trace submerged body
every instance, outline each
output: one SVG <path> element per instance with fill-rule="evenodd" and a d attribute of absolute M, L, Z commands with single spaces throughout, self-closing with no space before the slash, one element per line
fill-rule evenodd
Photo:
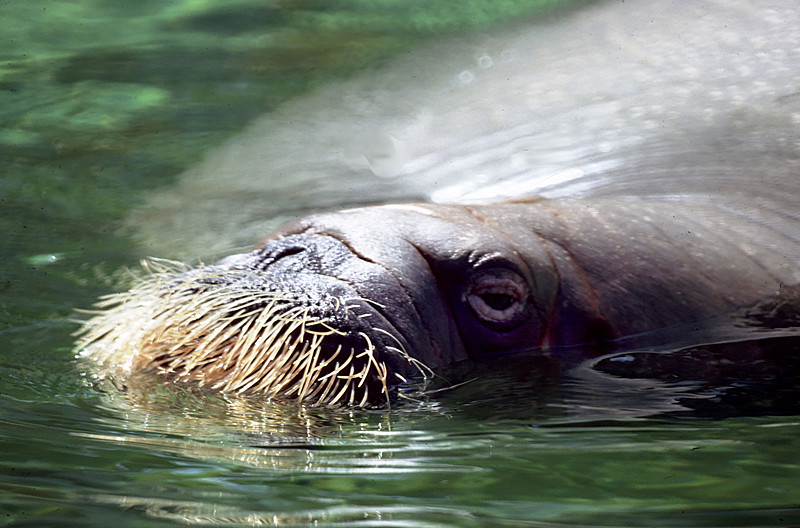
<path fill-rule="evenodd" d="M 147 254 L 181 260 L 226 255 L 252 245 L 281 224 L 312 213 L 390 202 L 483 203 L 530 197 L 699 197 L 742 209 L 798 212 L 800 163 L 800 5 L 794 0 L 659 1 L 585 2 L 541 20 L 521 21 L 490 33 L 478 32 L 437 41 L 353 77 L 324 85 L 255 120 L 243 133 L 213 150 L 180 178 L 177 187 L 158 191 L 147 206 L 133 214 L 128 223 Z"/>
<path fill-rule="evenodd" d="M 311 216 L 278 230 L 253 252 L 226 258 L 217 265 L 156 276 L 130 292 L 111 299 L 116 306 L 86 324 L 82 346 L 108 366 L 155 373 L 171 381 L 212 390 L 251 392 L 317 403 L 371 404 L 388 399 L 393 386 L 426 377 L 458 362 L 515 353 L 542 354 L 558 358 L 561 349 L 574 345 L 597 345 L 598 354 L 617 339 L 711 317 L 778 292 L 782 286 L 800 283 L 800 233 L 774 227 L 792 225 L 793 218 L 770 211 L 771 220 L 713 202 L 622 199 L 538 199 L 481 206 L 416 204 L 379 206 Z"/>

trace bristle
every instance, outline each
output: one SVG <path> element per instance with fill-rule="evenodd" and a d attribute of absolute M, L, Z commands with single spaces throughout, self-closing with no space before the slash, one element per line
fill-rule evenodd
<path fill-rule="evenodd" d="M 148 260 L 142 266 L 150 273 L 127 293 L 109 295 L 100 299 L 93 314 L 78 333 L 77 345 L 82 355 L 94 358 L 110 370 L 150 369 L 162 373 L 167 379 L 211 390 L 240 393 L 260 393 L 277 398 L 288 398 L 315 404 L 365 406 L 373 402 L 376 390 L 389 403 L 388 370 L 386 363 L 379 360 L 379 351 L 373 339 L 365 331 L 355 334 L 363 344 L 357 350 L 341 341 L 349 338 L 345 330 L 334 326 L 329 319 L 311 314 L 321 308 L 309 306 L 300 293 L 263 291 L 259 286 L 260 278 L 255 271 L 212 267 L 196 269 L 170 261 Z M 378 303 L 362 299 L 341 299 L 333 297 L 324 308 L 366 321 L 372 315 L 364 309 L 364 303 L 384 308 Z M 414 365 L 426 379 L 431 371 L 408 354 L 397 336 L 381 328 L 373 328 L 375 332 L 388 336 L 397 346 L 380 345 Z"/>

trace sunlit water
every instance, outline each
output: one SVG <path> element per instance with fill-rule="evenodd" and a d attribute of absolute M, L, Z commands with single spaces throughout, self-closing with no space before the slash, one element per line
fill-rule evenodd
<path fill-rule="evenodd" d="M 796 376 L 800 351 L 792 312 L 767 329 L 716 328 L 702 332 L 707 343 L 750 342 L 665 355 L 624 355 L 591 364 L 544 365 L 531 358 L 508 358 L 491 365 L 464 365 L 443 376 L 467 382 L 385 410 L 347 411 L 180 391 L 145 382 L 132 390 L 97 381 L 72 351 L 74 309 L 126 284 L 125 268 L 144 255 L 209 257 L 252 242 L 276 221 L 321 208 L 413 198 L 447 201 L 523 194 L 700 193 L 727 185 L 732 192 L 757 192 L 745 170 L 735 178 L 709 178 L 708 167 L 757 169 L 768 192 L 797 168 L 798 85 L 796 12 L 780 8 L 751 23 L 749 10 L 735 4 L 715 46 L 690 55 L 671 48 L 662 60 L 684 65 L 657 82 L 645 82 L 647 71 L 662 71 L 651 46 L 682 30 L 690 43 L 705 18 L 684 13 L 671 24 L 650 26 L 631 15 L 637 34 L 625 39 L 625 10 L 586 6 L 536 23 L 532 38 L 523 14 L 531 10 L 510 2 L 482 3 L 353 3 L 351 11 L 302 2 L 213 4 L 200 2 L 115 4 L 87 2 L 42 5 L 21 2 L 0 8 L 8 58 L 0 67 L 2 129 L 0 133 L 0 290 L 0 523 L 24 526 L 539 526 L 790 526 L 800 524 L 800 427 Z M 495 115 L 467 111 L 471 101 L 521 93 L 498 80 L 537 61 L 545 81 L 527 84 L 536 103 L 504 98 Z M 708 360 L 722 353 L 736 357 L 761 338 L 768 360 L 743 371 Z M 641 59 L 616 70 L 624 84 L 596 78 L 585 64 L 614 65 L 610 48 Z M 690 328 L 667 330 L 660 352 L 698 343 Z M 596 28 L 608 46 L 579 59 L 587 28 Z M 754 53 L 730 70 L 719 69 L 735 44 Z M 308 145 L 295 142 L 311 128 L 320 131 Z M 554 78 L 549 65 L 559 57 L 567 61 Z M 712 81 L 695 67 L 714 62 Z M 520 56 L 533 43 L 542 56 Z"/>

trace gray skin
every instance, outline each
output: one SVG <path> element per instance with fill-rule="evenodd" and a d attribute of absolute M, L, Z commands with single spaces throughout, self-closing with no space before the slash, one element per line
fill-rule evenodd
<path fill-rule="evenodd" d="M 310 216 L 276 231 L 255 252 L 226 258 L 220 265 L 262 269 L 266 282 L 276 288 L 303 292 L 337 327 L 351 334 L 367 333 L 390 370 L 407 377 L 417 371 L 390 348 L 400 345 L 408 354 L 434 370 L 460 361 L 516 352 L 558 355 L 559 347 L 603 342 L 702 319 L 776 293 L 781 286 L 800 282 L 798 263 L 800 252 L 795 219 L 776 213 L 772 222 L 712 202 L 598 198 L 590 201 L 575 199 L 542 199 L 477 206 L 422 204 L 376 206 Z M 356 317 L 329 309 L 331 296 L 341 299 L 365 299 L 369 317 Z"/>

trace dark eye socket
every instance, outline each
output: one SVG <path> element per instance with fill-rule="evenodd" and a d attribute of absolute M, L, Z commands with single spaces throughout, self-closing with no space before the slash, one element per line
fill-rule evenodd
<path fill-rule="evenodd" d="M 510 329 L 519 325 L 525 318 L 527 311 L 528 286 L 520 275 L 510 270 L 502 268 L 482 271 L 473 278 L 469 285 L 465 294 L 465 298 L 474 316 L 484 324 L 495 329 Z"/>
<path fill-rule="evenodd" d="M 484 302 L 484 303 L 494 310 L 502 311 L 510 307 L 517 301 L 512 296 L 500 293 L 486 293 L 479 295 Z"/>

